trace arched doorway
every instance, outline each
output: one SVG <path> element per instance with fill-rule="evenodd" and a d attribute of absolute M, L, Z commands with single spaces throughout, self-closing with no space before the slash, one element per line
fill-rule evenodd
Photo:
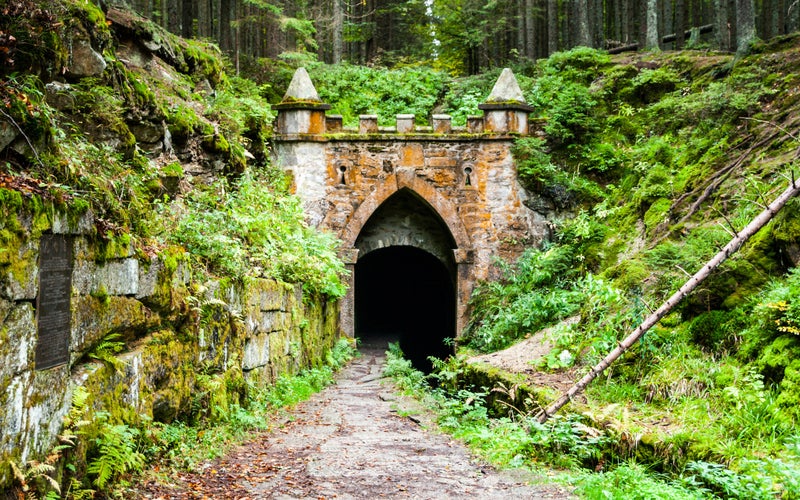
<path fill-rule="evenodd" d="M 356 240 L 356 247 L 359 251 L 354 271 L 355 333 L 362 341 L 368 342 L 377 338 L 399 341 L 401 348 L 417 369 L 430 372 L 429 356 L 444 358 L 452 352 L 448 340 L 456 337 L 456 266 L 453 255 L 454 241 L 445 224 L 432 208 L 411 190 L 402 189 L 386 200 L 370 217 Z"/>

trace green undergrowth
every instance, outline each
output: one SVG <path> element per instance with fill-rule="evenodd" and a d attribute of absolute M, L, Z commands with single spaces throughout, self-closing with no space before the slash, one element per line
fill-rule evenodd
<path fill-rule="evenodd" d="M 82 24 L 96 43 L 110 46 L 102 54 L 108 67 L 100 74 L 57 85 L 48 98 L 46 87 L 57 75 L 36 70 L 36 61 L 21 57 L 13 68 L 0 65 L 1 120 L 20 132 L 16 147 L 4 149 L 0 170 L 22 194 L 54 205 L 73 219 L 90 214 L 100 240 L 112 242 L 125 237 L 141 254 L 151 254 L 170 245 L 181 245 L 192 254 L 195 273 L 238 280 L 256 276 L 303 283 L 307 292 L 338 297 L 345 293 L 341 279 L 345 269 L 336 256 L 337 242 L 331 237 L 305 225 L 299 200 L 289 192 L 288 180 L 271 165 L 268 148 L 274 114 L 266 98 L 271 86 L 228 74 L 222 54 L 212 44 L 182 39 L 131 13 L 124 14 L 139 38 L 157 40 L 164 68 L 154 72 L 118 57 L 110 45 L 111 34 L 103 12 L 90 3 L 64 2 L 43 6 L 35 1 L 36 15 L 16 7 L 0 23 L 0 28 L 43 22 L 59 16 Z M 59 24 L 52 32 L 62 44 L 71 34 L 67 26 Z"/>
<path fill-rule="evenodd" d="M 514 150 L 521 182 L 532 196 L 528 204 L 553 216 L 553 237 L 539 249 L 528 249 L 516 262 L 500 262 L 501 279 L 477 284 L 471 300 L 471 321 L 460 343 L 463 353 L 497 351 L 546 330 L 551 350 L 531 362 L 532 368 L 569 381 L 577 380 L 710 259 L 796 177 L 798 101 L 789 96 L 799 82 L 794 69 L 800 53 L 797 34 L 776 45 L 764 44 L 749 57 L 737 59 L 725 54 L 683 52 L 615 57 L 585 48 L 558 54 L 527 69 L 521 85 L 542 124 L 545 136 L 517 140 Z M 581 449 L 566 452 L 583 474 L 575 481 L 579 492 L 589 498 L 799 498 L 800 465 L 796 448 L 800 401 L 800 317 L 796 313 L 800 298 L 796 251 L 800 231 L 796 223 L 800 202 L 792 199 L 778 215 L 587 388 L 584 402 L 576 397 L 557 420 L 578 419 L 584 439 L 598 437 L 589 461 Z M 551 401 L 529 401 L 521 412 L 532 413 Z M 522 462 L 542 460 L 540 448 Z M 570 459 L 544 460 L 559 466 Z M 487 426 L 507 425 L 502 419 Z"/>
<path fill-rule="evenodd" d="M 378 114 L 379 125 L 395 125 L 396 114 L 415 114 L 417 125 L 424 125 L 428 123 L 430 115 L 444 90 L 447 79 L 446 74 L 424 67 L 408 67 L 396 69 L 375 68 L 343 64 L 339 65 L 318 65 L 311 68 L 310 75 L 323 101 L 332 105 L 331 113 L 342 115 L 345 126 L 357 126 L 359 114 Z"/>
<path fill-rule="evenodd" d="M 465 374 L 464 360 L 459 358 L 435 362 L 435 370 L 427 376 L 413 368 L 396 345 L 391 345 L 384 374 L 393 378 L 402 390 L 420 399 L 436 414 L 438 427 L 464 442 L 481 458 L 501 468 L 524 468 L 571 487 L 581 498 L 598 499 L 702 499 L 797 498 L 800 493 L 800 436 L 788 431 L 775 449 L 775 456 L 766 457 L 759 454 L 722 463 L 687 457 L 670 467 L 641 460 L 630 445 L 636 439 L 628 428 L 620 432 L 613 419 L 607 420 L 605 430 L 590 412 L 565 412 L 556 415 L 543 424 L 539 423 L 534 411 L 527 410 L 523 401 L 506 403 L 506 413 L 501 417 L 487 403 L 487 396 L 498 391 L 509 394 L 513 388 L 501 386 L 492 388 L 468 386 L 458 380 Z M 628 446 L 627 453 L 622 453 L 620 448 Z M 680 446 L 676 440 L 668 446 Z M 753 397 L 740 394 L 736 398 Z"/>
<path fill-rule="evenodd" d="M 143 437 L 141 445 L 147 455 L 152 460 L 170 469 L 193 470 L 200 462 L 220 457 L 235 444 L 243 442 L 255 431 L 267 430 L 275 426 L 276 416 L 281 409 L 305 400 L 331 383 L 336 372 L 357 353 L 348 339 L 340 339 L 327 356 L 325 365 L 304 370 L 296 375 L 279 377 L 273 386 L 263 389 L 247 386 L 247 399 L 240 405 L 231 403 L 225 411 L 207 413 L 208 417 L 192 423 L 176 422 L 167 424 L 157 423 Z M 213 380 L 206 383 L 210 390 Z"/>
<path fill-rule="evenodd" d="M 197 261 L 212 273 L 234 278 L 254 275 L 279 279 L 291 283 L 302 283 L 307 292 L 339 297 L 344 295 L 345 287 L 341 279 L 346 272 L 336 253 L 339 244 L 332 235 L 309 227 L 304 221 L 300 199 L 289 195 L 286 177 L 281 171 L 266 170 L 258 172 L 247 172 L 234 182 L 222 179 L 205 189 L 196 191 L 181 200 L 165 204 L 164 213 L 171 213 L 168 224 L 164 229 L 164 237 L 169 241 L 183 245 Z"/>

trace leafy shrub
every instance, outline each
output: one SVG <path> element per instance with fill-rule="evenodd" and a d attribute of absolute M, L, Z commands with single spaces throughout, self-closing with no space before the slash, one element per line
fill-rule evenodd
<path fill-rule="evenodd" d="M 764 476 L 758 477 L 738 474 L 723 465 L 699 461 L 694 461 L 687 464 L 686 471 L 692 474 L 690 477 L 695 483 L 722 498 L 749 499 L 765 500 L 775 498 L 770 486 L 770 479 Z"/>
<path fill-rule="evenodd" d="M 795 335 L 781 335 L 775 339 L 763 349 L 754 363 L 770 382 L 778 383 L 783 379 L 786 368 L 796 359 L 800 358 L 800 339 Z"/>
<path fill-rule="evenodd" d="M 644 69 L 631 80 L 630 94 L 639 102 L 643 104 L 648 104 L 658 101 L 663 95 L 671 92 L 686 82 L 671 68 L 666 65 L 656 69 Z M 620 95 L 624 98 L 627 92 L 623 90 Z"/>
<path fill-rule="evenodd" d="M 385 376 L 393 378 L 403 390 L 411 391 L 426 387 L 425 376 L 421 371 L 415 369 L 411 361 L 404 358 L 398 343 L 390 343 L 387 353 L 387 361 L 382 373 Z"/>
<path fill-rule="evenodd" d="M 611 58 L 607 53 L 600 50 L 584 47 L 577 47 L 570 50 L 561 52 L 557 52 L 553 54 L 548 58 L 541 61 L 542 72 L 549 75 L 556 74 L 562 75 L 566 79 L 572 80 L 582 84 L 587 85 L 596 78 L 601 69 L 605 68 L 611 64 Z"/>
<path fill-rule="evenodd" d="M 263 276 L 294 283 L 303 283 L 306 291 L 338 297 L 344 295 L 345 287 L 341 280 L 345 270 L 336 253 L 337 242 L 333 236 L 308 227 L 304 221 L 299 199 L 288 194 L 280 179 L 271 178 L 269 173 L 250 173 L 246 174 L 232 186 L 223 180 L 217 182 L 211 190 L 193 192 L 186 200 L 186 210 L 178 214 L 175 231 L 170 232 L 169 238 L 186 247 L 194 257 L 201 260 L 211 271 L 225 273 L 237 279 L 246 276 Z"/>
<path fill-rule="evenodd" d="M 210 99 L 206 116 L 221 124 L 225 131 L 233 134 L 246 136 L 250 141 L 258 141 L 258 150 L 262 152 L 265 147 L 264 143 L 269 137 L 269 125 L 274 117 L 274 113 L 262 96 L 269 90 L 266 85 L 259 86 L 250 80 L 236 77 L 231 77 L 224 85 L 220 85 Z"/>
<path fill-rule="evenodd" d="M 780 383 L 780 392 L 776 401 L 790 417 L 796 421 L 800 421 L 800 391 L 800 359 L 794 358 L 784 369 L 783 378 Z"/>
<path fill-rule="evenodd" d="M 633 201 L 641 205 L 647 206 L 659 199 L 673 195 L 671 187 L 674 174 L 668 167 L 660 163 L 650 164 L 644 163 L 640 163 L 636 166 L 643 174 L 641 179 L 632 196 Z"/>
<path fill-rule="evenodd" d="M 591 427 L 587 426 L 585 417 L 574 414 L 563 415 L 557 415 L 550 419 L 545 424 L 541 424 L 534 418 L 526 419 L 525 423 L 529 428 L 534 441 L 535 450 L 533 454 L 557 466 L 570 468 L 594 466 L 601 458 L 603 450 L 609 439 L 607 435 Z"/>
<path fill-rule="evenodd" d="M 588 274 L 576 283 L 575 291 L 581 298 L 581 326 L 580 333 L 572 342 L 578 344 L 571 347 L 581 352 L 584 362 L 595 363 L 617 346 L 619 342 L 626 333 L 631 331 L 642 319 L 644 306 L 640 302 L 629 301 L 623 292 L 601 278 Z"/>
<path fill-rule="evenodd" d="M 727 328 L 726 322 L 728 316 L 727 312 L 718 310 L 713 310 L 695 317 L 689 327 L 689 332 L 693 341 L 710 352 L 719 354 L 730 347 L 731 336 Z"/>
<path fill-rule="evenodd" d="M 607 472 L 602 472 L 598 474 L 586 474 L 579 476 L 577 480 L 577 491 L 584 498 L 592 500 L 649 500 L 653 499 L 668 500 L 680 500 L 701 499 L 705 498 L 702 491 L 698 491 L 674 481 L 653 474 L 643 466 L 634 462 L 625 462 Z"/>
<path fill-rule="evenodd" d="M 586 162 L 585 168 L 589 171 L 607 175 L 612 174 L 616 174 L 622 165 L 624 156 L 618 146 L 609 142 L 596 142 L 588 145 L 585 149 L 587 151 L 584 155 Z"/>
<path fill-rule="evenodd" d="M 390 70 L 383 68 L 371 68 L 346 64 L 337 65 L 320 65 L 311 69 L 310 75 L 323 101 L 331 104 L 333 113 L 342 114 L 345 126 L 357 126 L 359 114 L 377 113 L 380 125 L 394 125 L 396 114 L 415 114 L 417 124 L 425 124 L 444 90 L 446 75 L 432 69 L 421 67 L 414 68 L 410 67 Z"/>
<path fill-rule="evenodd" d="M 559 209 L 569 208 L 582 202 L 599 200 L 603 198 L 602 189 L 595 183 L 579 175 L 571 174 L 563 168 L 553 163 L 551 156 L 547 149 L 545 141 L 539 138 L 531 137 L 518 139 L 512 148 L 512 153 L 517 161 L 519 178 L 524 187 L 549 199 Z"/>
<path fill-rule="evenodd" d="M 95 418 L 100 423 L 100 427 L 96 434 L 91 440 L 94 450 L 95 457 L 88 461 L 87 473 L 94 476 L 93 482 L 99 489 L 103 490 L 113 483 L 120 480 L 126 474 L 141 471 L 145 464 L 145 456 L 139 450 L 138 442 L 140 431 L 126 424 L 112 424 L 108 422 L 109 414 L 100 411 Z"/>
<path fill-rule="evenodd" d="M 755 360 L 759 366 L 788 366 L 790 360 L 796 358 L 800 345 L 800 336 L 796 333 L 800 325 L 800 268 L 792 268 L 783 279 L 776 279 L 769 283 L 762 293 L 752 298 L 750 304 L 742 307 L 751 312 L 752 319 L 742 336 L 743 340 L 740 350 L 740 356 L 747 360 Z M 773 378 L 765 373 L 771 379 Z"/>
<path fill-rule="evenodd" d="M 452 115 L 454 125 L 462 126 L 466 124 L 466 117 L 474 115 L 481 115 L 478 105 L 484 102 L 488 97 L 501 71 L 498 67 L 480 74 L 460 78 L 452 80 L 445 87 L 443 112 Z M 515 76 L 524 95 L 530 94 L 535 80 L 524 73 L 515 69 Z"/>
<path fill-rule="evenodd" d="M 579 306 L 579 297 L 571 290 L 570 279 L 572 258 L 571 249 L 565 246 L 558 246 L 546 250 L 528 249 L 514 266 L 503 265 L 503 277 L 501 281 L 483 282 L 478 285 L 471 300 L 473 311 L 472 320 L 464 334 L 464 340 L 476 349 L 487 351 L 500 349 L 526 334 L 534 332 L 574 313 Z"/>
<path fill-rule="evenodd" d="M 532 92 L 534 97 L 531 104 L 540 110 L 541 114 L 546 118 L 545 131 L 549 140 L 556 146 L 563 147 L 573 141 L 588 141 L 590 134 L 598 130 L 599 124 L 593 114 L 597 102 L 587 86 L 567 80 L 561 75 L 549 75 L 538 78 Z"/>

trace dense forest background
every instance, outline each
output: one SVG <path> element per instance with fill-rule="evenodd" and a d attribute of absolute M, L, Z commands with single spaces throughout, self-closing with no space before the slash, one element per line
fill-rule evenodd
<path fill-rule="evenodd" d="M 788 0 L 382 0 L 129 0 L 134 9 L 178 35 L 213 40 L 240 65 L 262 58 L 286 58 L 309 57 L 328 63 L 380 64 L 390 66 L 406 62 L 425 62 L 457 74 L 473 74 L 524 59 L 537 59 L 578 46 L 610 50 L 706 48 L 744 51 L 755 36 L 765 39 L 795 31 L 800 21 L 798 2 Z"/>

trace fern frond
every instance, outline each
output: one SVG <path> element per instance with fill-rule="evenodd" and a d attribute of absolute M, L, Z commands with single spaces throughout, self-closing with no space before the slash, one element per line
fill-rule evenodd
<path fill-rule="evenodd" d="M 26 487 L 27 481 L 26 476 L 19 467 L 14 461 L 9 461 L 15 480 L 22 485 L 24 490 L 26 491 L 27 485 Z"/>
<path fill-rule="evenodd" d="M 33 460 L 28 462 L 29 467 L 28 477 L 40 477 L 55 471 L 55 467 L 49 463 L 41 462 Z"/>
<path fill-rule="evenodd" d="M 43 477 L 54 491 L 60 495 L 61 491 L 61 487 L 60 485 L 55 479 L 48 475 L 43 475 L 40 477 Z"/>

